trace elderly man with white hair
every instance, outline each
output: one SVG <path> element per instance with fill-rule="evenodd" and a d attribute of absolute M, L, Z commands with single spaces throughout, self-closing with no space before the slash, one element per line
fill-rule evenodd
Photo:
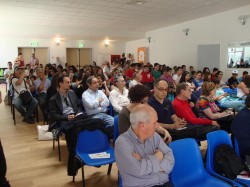
<path fill-rule="evenodd" d="M 169 175 L 173 168 L 174 164 L 174 159 L 172 151 L 166 144 L 163 140 L 155 131 L 158 126 L 157 119 L 158 121 L 157 115 L 154 109 L 148 105 L 143 105 L 138 106 L 131 112 L 130 117 L 131 126 L 128 131 L 120 135 L 117 140 L 115 144 L 115 152 L 116 162 L 120 173 L 122 178 L 123 186 L 126 187 L 140 186 L 143 187 L 155 186 L 160 187 L 170 187 L 172 186 L 169 180 Z"/>

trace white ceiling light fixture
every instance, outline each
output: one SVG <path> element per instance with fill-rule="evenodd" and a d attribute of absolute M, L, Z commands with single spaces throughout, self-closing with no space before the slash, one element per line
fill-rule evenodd
<path fill-rule="evenodd" d="M 142 5 L 146 3 L 146 1 L 144 0 L 131 0 L 126 4 L 133 5 Z"/>
<path fill-rule="evenodd" d="M 61 39 L 60 38 L 56 38 L 55 41 L 56 41 L 56 45 L 59 46 L 61 41 Z"/>
<path fill-rule="evenodd" d="M 246 23 L 246 21 L 249 17 L 249 15 L 241 15 L 243 16 L 239 16 L 238 19 L 240 20 L 242 25 L 245 25 Z"/>
<path fill-rule="evenodd" d="M 108 47 L 110 43 L 109 40 L 105 40 L 105 42 L 104 42 L 106 49 Z"/>

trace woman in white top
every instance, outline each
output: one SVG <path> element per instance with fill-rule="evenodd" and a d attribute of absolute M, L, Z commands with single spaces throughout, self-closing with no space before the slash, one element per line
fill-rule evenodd
<path fill-rule="evenodd" d="M 130 102 L 128 98 L 128 91 L 125 87 L 126 83 L 123 77 L 124 76 L 118 75 L 114 78 L 114 83 L 115 87 L 110 93 L 109 99 L 116 113 L 120 113 L 120 112 L 122 109 L 122 107 L 127 106 Z"/>

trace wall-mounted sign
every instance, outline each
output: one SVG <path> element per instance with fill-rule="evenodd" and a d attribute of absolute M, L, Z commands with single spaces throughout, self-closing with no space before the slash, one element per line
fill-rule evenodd
<path fill-rule="evenodd" d="M 32 47 L 37 47 L 38 46 L 38 42 L 32 41 L 31 44 Z"/>
<path fill-rule="evenodd" d="M 84 46 L 84 44 L 82 43 L 78 43 L 78 48 L 83 48 Z"/>

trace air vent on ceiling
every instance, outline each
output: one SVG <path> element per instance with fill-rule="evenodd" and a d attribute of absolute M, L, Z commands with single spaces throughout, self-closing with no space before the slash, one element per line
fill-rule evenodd
<path fill-rule="evenodd" d="M 146 1 L 144 0 L 131 0 L 126 4 L 133 5 L 142 5 L 146 3 Z"/>

